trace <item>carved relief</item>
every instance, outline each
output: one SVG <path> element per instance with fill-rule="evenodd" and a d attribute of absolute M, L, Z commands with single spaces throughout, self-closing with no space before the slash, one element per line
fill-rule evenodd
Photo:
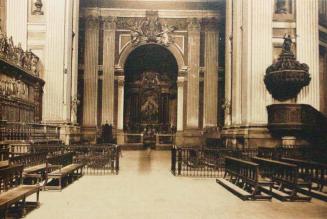
<path fill-rule="evenodd" d="M 26 98 L 27 95 L 28 97 L 28 88 L 26 84 L 20 80 L 16 80 L 15 78 L 10 78 L 4 79 L 0 79 L 0 94 L 4 96 L 10 97 L 14 97 L 21 98 L 21 99 Z"/>
<path fill-rule="evenodd" d="M 41 0 L 35 0 L 34 3 L 34 9 L 32 13 L 34 15 L 43 15 L 44 13 L 42 10 L 43 4 Z"/>
<path fill-rule="evenodd" d="M 175 31 L 178 27 L 168 25 L 168 24 L 163 22 L 159 18 L 157 12 L 149 11 L 145 18 L 129 18 L 119 19 L 117 24 L 119 27 L 127 29 L 131 31 L 131 43 L 135 46 L 143 42 L 148 42 L 158 43 L 168 47 L 173 41 L 173 37 L 172 39 L 171 33 Z"/>
<path fill-rule="evenodd" d="M 35 76 L 39 77 L 39 57 L 34 54 L 31 50 L 27 51 L 23 50 L 20 43 L 16 46 L 14 45 L 12 37 L 8 38 L 6 35 L 6 33 L 2 32 L 1 27 L 0 28 L 0 58 L 1 58 L 14 64 L 26 70 L 26 72 L 31 73 Z"/>

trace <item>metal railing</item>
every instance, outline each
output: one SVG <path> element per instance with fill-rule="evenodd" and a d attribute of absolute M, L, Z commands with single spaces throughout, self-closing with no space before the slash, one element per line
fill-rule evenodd
<path fill-rule="evenodd" d="M 110 144 L 106 145 L 77 145 L 65 147 L 66 151 L 71 151 L 75 153 L 74 158 L 74 162 L 79 163 L 84 163 L 83 173 L 89 175 L 98 175 L 115 174 L 119 174 L 119 165 L 120 153 L 121 151 L 119 145 Z"/>
<path fill-rule="evenodd" d="M 171 150 L 171 171 L 173 175 L 178 176 L 204 177 L 223 177 L 225 170 L 225 156 L 231 156 L 247 160 L 257 155 L 257 148 L 237 149 L 216 148 L 216 149 L 200 147 L 201 148 L 187 147 L 179 147 L 173 146 Z"/>
<path fill-rule="evenodd" d="M 25 166 L 25 167 L 33 165 L 35 160 L 39 160 L 37 154 L 41 155 L 45 154 L 49 157 L 53 157 L 58 156 L 64 154 L 68 152 L 73 152 L 74 163 L 80 163 L 84 164 L 83 173 L 89 175 L 96 175 L 115 174 L 119 174 L 119 165 L 120 153 L 121 151 L 119 146 L 114 144 L 92 145 L 72 145 L 68 146 L 62 145 L 26 145 L 19 145 L 11 146 L 10 150 L 11 160 L 16 164 L 21 164 Z"/>

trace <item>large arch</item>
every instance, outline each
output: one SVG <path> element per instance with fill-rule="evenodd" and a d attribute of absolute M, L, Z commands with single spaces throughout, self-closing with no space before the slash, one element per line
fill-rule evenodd
<path fill-rule="evenodd" d="M 144 44 L 137 47 L 131 51 L 126 60 L 123 67 L 124 77 L 124 131 L 131 133 L 149 133 L 144 130 L 152 130 L 151 138 L 155 139 L 154 133 L 171 133 L 175 128 L 177 124 L 177 81 L 179 69 L 177 61 L 172 52 L 165 47 L 157 44 Z"/>
<path fill-rule="evenodd" d="M 153 44 L 161 46 L 171 52 L 172 54 L 175 58 L 178 66 L 178 70 L 179 72 L 184 70 L 188 67 L 186 67 L 184 58 L 181 52 L 175 44 L 170 44 L 168 47 L 160 45 L 162 44 L 152 43 L 143 43 L 136 46 L 135 46 L 130 43 L 128 43 L 128 45 L 124 48 L 119 57 L 119 59 L 117 65 L 119 69 L 123 69 L 130 54 L 137 48 L 142 46 L 147 45 Z"/>

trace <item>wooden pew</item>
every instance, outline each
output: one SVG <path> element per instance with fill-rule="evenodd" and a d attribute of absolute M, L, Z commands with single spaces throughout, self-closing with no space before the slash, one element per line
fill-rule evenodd
<path fill-rule="evenodd" d="M 308 181 L 308 180 L 317 185 L 318 186 L 312 187 L 311 193 L 308 192 L 310 191 L 304 190 L 303 192 L 312 196 L 314 196 L 321 199 L 327 200 L 327 194 L 325 191 L 324 193 L 324 188 L 327 184 L 327 164 L 304 160 L 289 158 L 281 158 L 281 161 L 297 165 L 299 177 L 304 180 Z"/>
<path fill-rule="evenodd" d="M 218 178 L 217 182 L 229 190 L 236 194 L 244 200 L 269 199 L 273 197 L 263 193 L 262 187 L 268 187 L 272 189 L 273 182 L 272 182 L 261 177 L 259 167 L 259 165 L 255 163 L 231 157 L 225 157 L 225 174 L 224 178 Z M 231 176 L 230 177 L 229 181 L 225 180 L 227 175 Z"/>
<path fill-rule="evenodd" d="M 9 148 L 8 144 L 0 143 L 0 168 L 3 168 L 8 166 L 9 164 L 9 160 L 8 162 L 9 156 Z"/>
<path fill-rule="evenodd" d="M 83 174 L 82 170 L 84 166 L 84 164 L 77 163 L 73 163 L 73 157 L 74 153 L 73 152 L 70 152 L 59 155 L 56 155 L 47 159 L 47 178 L 45 184 L 45 189 L 54 190 L 60 190 L 66 185 L 76 179 L 80 178 Z M 49 180 L 57 181 L 59 181 L 54 183 Z"/>
<path fill-rule="evenodd" d="M 27 204 L 29 206 L 38 207 L 39 203 L 39 185 L 22 185 L 22 179 L 23 165 L 14 165 L 6 168 L 0 169 L 0 186 L 1 184 L 0 191 L 0 218 L 6 218 L 7 212 L 13 205 L 20 206 L 22 211 L 20 216 L 25 216 Z M 36 202 L 26 202 L 26 198 L 31 195 L 36 193 Z"/>
<path fill-rule="evenodd" d="M 24 184 L 33 184 L 41 182 L 43 180 L 45 180 L 46 172 L 47 153 L 45 152 L 41 152 L 43 153 L 22 154 L 18 154 L 20 155 L 10 157 L 9 161 L 11 165 L 22 165 L 24 166 L 23 175 L 24 181 L 23 179 Z"/>
<path fill-rule="evenodd" d="M 278 198 L 284 201 L 295 201 L 299 200 L 306 201 L 310 201 L 312 198 L 298 193 L 299 189 L 306 188 L 311 191 L 311 181 L 306 181 L 300 178 L 298 172 L 298 168 L 296 165 L 284 162 L 263 158 L 255 157 L 251 159 L 260 165 L 260 170 L 264 177 L 269 177 L 273 182 L 277 183 L 278 187 L 273 188 L 272 194 Z"/>

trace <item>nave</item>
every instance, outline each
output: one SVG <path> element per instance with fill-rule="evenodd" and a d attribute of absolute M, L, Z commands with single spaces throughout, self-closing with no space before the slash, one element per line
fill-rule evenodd
<path fill-rule="evenodd" d="M 27 219 L 47 218 L 78 219 L 101 218 L 207 218 L 256 218 L 260 219 L 269 218 L 299 218 L 299 213 L 301 214 L 300 218 L 324 218 L 327 214 L 327 203 L 313 198 L 310 202 L 282 202 L 275 199 L 271 201 L 245 202 L 216 183 L 215 178 L 176 177 L 170 173 L 171 156 L 169 151 L 155 151 L 123 151 L 120 161 L 120 171 L 118 175 L 90 176 L 86 175 L 60 192 L 41 192 L 40 207 L 27 215 Z"/>

